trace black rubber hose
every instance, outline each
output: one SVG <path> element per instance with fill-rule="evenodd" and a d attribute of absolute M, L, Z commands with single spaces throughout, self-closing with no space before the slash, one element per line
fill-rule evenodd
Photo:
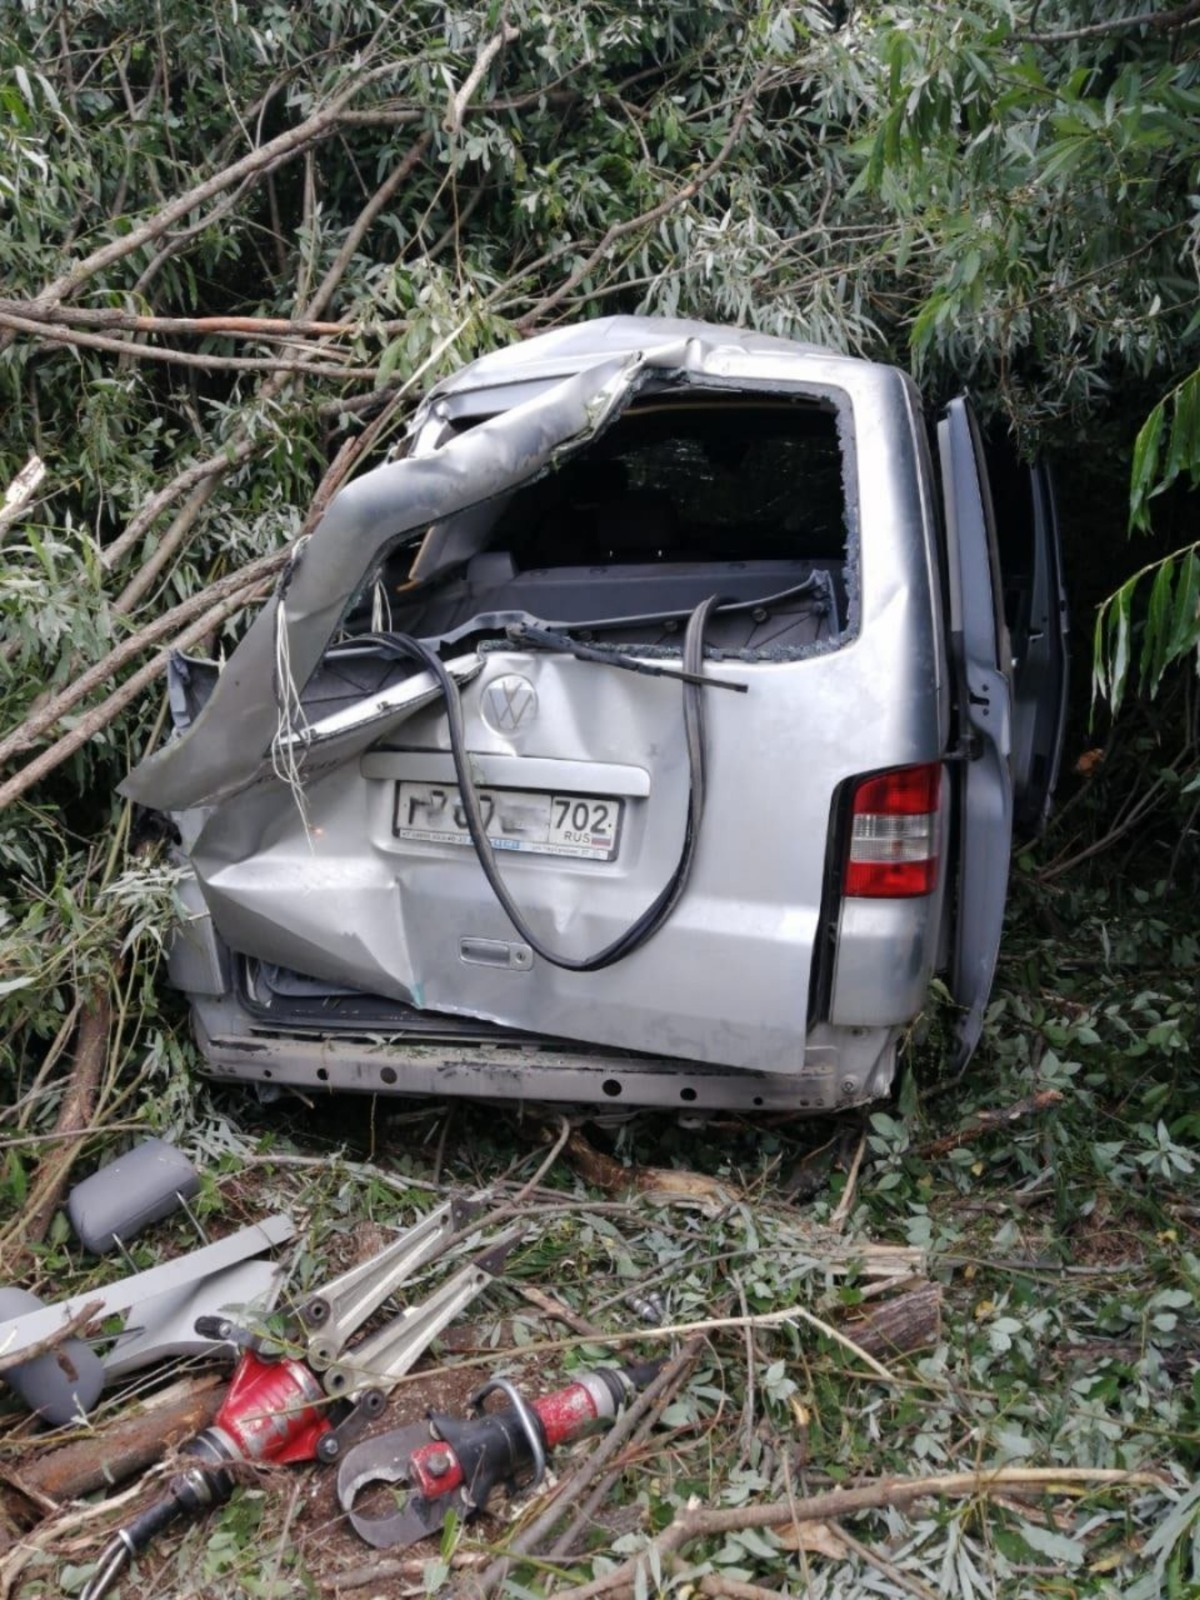
<path fill-rule="evenodd" d="M 519 937 L 541 958 L 559 969 L 582 972 L 599 971 L 635 953 L 666 923 L 683 893 L 691 875 L 706 799 L 703 691 L 700 686 L 703 669 L 703 640 L 709 617 L 721 600 L 713 595 L 701 603 L 689 616 L 683 642 L 683 668 L 693 680 L 682 685 L 684 727 L 689 769 L 689 788 L 684 840 L 675 869 L 657 897 L 619 937 L 591 957 L 573 958 L 551 951 L 530 928 L 498 869 L 496 854 L 487 838 L 486 824 L 468 762 L 460 690 L 435 652 L 420 640 L 404 634 L 386 635 L 387 647 L 419 663 L 433 674 L 446 702 L 451 752 L 469 834 L 484 875 Z"/>

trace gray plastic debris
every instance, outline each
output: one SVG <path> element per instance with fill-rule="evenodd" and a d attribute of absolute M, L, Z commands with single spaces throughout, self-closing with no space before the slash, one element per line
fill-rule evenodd
<path fill-rule="evenodd" d="M 72 1337 L 56 1348 L 4 1373 L 4 1379 L 27 1406 L 50 1425 L 62 1425 L 87 1414 L 99 1398 L 105 1379 L 103 1367 L 95 1353 L 80 1339 Z M 15 1287 L 0 1289 L 0 1322 L 42 1309 L 45 1304 L 31 1292 Z M 9 1354 L 7 1350 L 0 1349 L 0 1355 Z"/>
<path fill-rule="evenodd" d="M 170 1214 L 198 1191 L 201 1178 L 183 1153 L 161 1139 L 151 1137 L 77 1185 L 68 1198 L 67 1211 L 73 1229 L 85 1249 L 98 1256 L 114 1248 L 118 1241 L 126 1242 L 150 1224 Z"/>
<path fill-rule="evenodd" d="M 0 1311 L 0 1354 L 30 1345 L 56 1331 L 67 1318 L 79 1314 L 85 1307 L 97 1302 L 96 1317 L 139 1315 L 136 1309 L 161 1296 L 219 1273 L 294 1237 L 296 1227 L 287 1215 L 274 1215 L 180 1258 L 162 1263 L 109 1285 L 84 1292 L 55 1304 L 13 1314 Z"/>

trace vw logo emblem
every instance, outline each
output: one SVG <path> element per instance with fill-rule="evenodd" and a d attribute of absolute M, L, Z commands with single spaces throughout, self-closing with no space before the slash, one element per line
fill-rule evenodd
<path fill-rule="evenodd" d="M 502 733 L 512 733 L 532 723 L 537 713 L 537 695 L 531 681 L 517 674 L 506 674 L 490 682 L 482 692 L 482 712 L 484 719 L 493 730 Z"/>

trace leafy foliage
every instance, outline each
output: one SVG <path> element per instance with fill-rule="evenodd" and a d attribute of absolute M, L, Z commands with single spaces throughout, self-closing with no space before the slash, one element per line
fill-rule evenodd
<path fill-rule="evenodd" d="M 470 1329 L 398 1403 L 418 1416 L 434 1383 L 465 1399 L 483 1373 L 501 1372 L 536 1394 L 615 1354 L 663 1354 L 653 1336 L 614 1347 L 550 1326 L 522 1290 L 548 1292 L 591 1325 L 628 1339 L 647 1325 L 771 1313 L 796 1303 L 855 1338 L 879 1294 L 861 1266 L 831 1268 L 828 1225 L 845 1197 L 849 1258 L 878 1244 L 920 1248 L 942 1293 L 942 1328 L 926 1349 L 886 1357 L 896 1381 L 882 1381 L 824 1335 L 804 1326 L 716 1328 L 643 1449 L 630 1451 L 585 1547 L 568 1560 L 517 1566 L 503 1593 L 536 1596 L 584 1582 L 645 1551 L 652 1535 L 692 1504 L 741 1507 L 897 1474 L 1009 1467 L 1154 1469 L 1158 1486 L 979 1501 L 940 1500 L 848 1518 L 809 1547 L 754 1528 L 697 1541 L 679 1566 L 643 1560 L 642 1593 L 684 1596 L 706 1576 L 842 1600 L 864 1593 L 899 1596 L 922 1584 L 932 1592 L 1013 1599 L 1064 1583 L 1084 1600 L 1188 1591 L 1200 1578 L 1195 1478 L 1200 1399 L 1194 1379 L 1200 1324 L 1200 1265 L 1194 1211 L 1200 1136 L 1190 1071 L 1199 1026 L 1194 981 L 1200 946 L 1191 917 L 1163 884 L 1135 882 L 1114 903 L 1100 874 L 1046 891 L 1030 876 L 1019 884 L 1018 906 L 978 1069 L 949 1096 L 928 1076 L 907 1079 L 899 1106 L 850 1123 L 828 1184 L 804 1205 L 786 1197 L 795 1176 L 820 1159 L 836 1130 L 798 1120 L 768 1126 L 727 1117 L 687 1125 L 649 1115 L 587 1132 L 620 1165 L 706 1175 L 693 1194 L 600 1193 L 561 1160 L 524 1208 L 527 1231 L 502 1280 L 469 1313 Z M 432 1202 L 431 1188 L 517 1187 L 545 1155 L 528 1122 L 462 1106 L 340 1103 L 317 1126 L 300 1102 L 263 1106 L 220 1089 L 199 1094 L 186 1143 L 209 1173 L 205 1214 L 211 1223 L 289 1206 L 309 1219 L 293 1282 L 311 1286 Z M 363 1555 L 331 1527 L 330 1492 L 289 1470 L 246 1485 L 220 1514 L 182 1529 L 139 1571 L 130 1593 L 313 1593 Z M 514 1531 L 504 1520 L 452 1529 L 437 1553 L 418 1551 L 414 1580 L 443 1593 Z M 969 1134 L 978 1114 L 1057 1088 L 1063 1098 L 1033 1119 Z M 82 1288 L 80 1266 L 51 1244 L 43 1258 Z M 851 1188 L 849 1155 L 861 1135 L 865 1157 Z M 555 1459 L 560 1494 L 574 1463 L 564 1450 Z M 1051 913 L 1037 932 L 1031 902 Z"/>
<path fill-rule="evenodd" d="M 1141 690 L 1154 696 L 1167 670 L 1194 655 L 1200 667 L 1200 543 L 1194 542 L 1136 571 L 1104 602 L 1097 615 L 1094 645 L 1094 693 L 1106 699 L 1115 715 L 1120 708 L 1135 658 Z M 1181 382 L 1153 407 L 1136 439 L 1132 458 L 1130 528 L 1149 532 L 1151 500 L 1186 476 L 1193 490 L 1200 485 L 1200 369 Z M 1134 641 L 1136 610 L 1144 609 L 1136 647 Z"/>
<path fill-rule="evenodd" d="M 1187 476 L 1193 488 L 1200 486 L 1200 370 L 1196 370 L 1154 406 L 1136 439 L 1133 454 L 1130 522 L 1132 527 L 1146 532 L 1150 526 L 1149 501 L 1155 495 L 1163 492 L 1182 476 Z"/>
<path fill-rule="evenodd" d="M 80 1009 L 102 986 L 117 1017 L 89 1156 L 129 1120 L 186 1135 L 220 1170 L 224 1205 L 277 1188 L 312 1212 L 314 1244 L 334 1243 L 367 1201 L 337 1171 L 259 1186 L 269 1113 L 212 1099 L 193 1079 L 183 1023 L 156 978 L 173 885 L 152 838 L 112 794 L 125 769 L 162 734 L 156 653 L 185 634 L 218 653 L 229 647 L 313 503 L 396 445 L 418 390 L 468 357 L 558 322 L 620 309 L 727 319 L 916 367 L 931 398 L 964 384 L 1031 449 L 1073 450 L 1100 426 L 1133 457 L 1134 526 L 1197 475 L 1198 30 L 1142 21 L 1116 0 L 947 0 L 935 7 L 701 0 L 682 8 L 598 0 L 490 5 L 324 0 L 198 8 L 179 0 L 20 0 L 0 33 L 0 493 L 36 453 L 48 472 L 0 532 L 0 1094 L 10 1111 L 0 1193 L 15 1216 L 51 1133 Z M 932 1249 L 951 1294 L 946 1337 L 896 1395 L 851 1382 L 835 1351 L 765 1332 L 747 1369 L 744 1339 L 723 1336 L 672 1416 L 671 1453 L 634 1471 L 627 1496 L 651 1521 L 708 1492 L 729 1503 L 778 1488 L 799 1428 L 810 1475 L 984 1459 L 1156 1462 L 1179 1488 L 1135 1503 L 1007 1514 L 996 1538 L 970 1506 L 867 1520 L 894 1567 L 936 1591 L 1025 1593 L 1031 1563 L 1070 1566 L 1078 1593 L 1100 1595 L 1141 1560 L 1156 1583 L 1194 1583 L 1196 1254 L 1189 1200 L 1197 1132 L 1186 1071 L 1196 1046 L 1195 936 L 1174 887 L 1194 860 L 1194 689 L 1171 670 L 1196 650 L 1197 549 L 1190 543 L 1115 584 L 1097 625 L 1097 689 L 1116 706 L 1136 687 L 1159 701 L 1027 872 L 981 1073 L 940 1102 L 915 1094 L 871 1124 L 855 1226 Z M 704 1314 L 732 1282 L 757 1312 L 797 1296 L 830 1316 L 861 1291 L 823 1280 L 786 1209 L 746 1204 L 709 1225 L 643 1216 L 557 1225 L 526 1261 L 593 1316 L 583 1288 L 655 1277 L 672 1315 Z M 184 1548 L 178 1580 L 301 1592 L 309 1582 L 265 1502 L 246 1500 Z M 762 1197 L 805 1137 L 794 1129 L 709 1134 L 635 1126 L 613 1136 L 617 1155 L 734 1170 Z M 921 1142 L 980 1104 L 1047 1085 L 1067 1096 L 1047 1124 L 925 1158 Z M 379 1111 L 403 1173 L 431 1175 L 439 1111 Z M 444 1161 L 464 1181 L 506 1168 L 514 1134 L 480 1118 Z M 702 1552 L 717 1572 L 763 1579 L 780 1561 L 772 1535 L 731 1538 Z M 886 1592 L 893 1579 L 858 1555 L 806 1577 L 813 1594 Z M 33 1260 L 48 1281 L 75 1270 L 54 1233 Z M 1182 755 L 1164 755 L 1167 712 L 1187 731 Z M 1106 874 L 1093 885 L 1079 871 L 1103 853 Z M 270 1539 L 282 1552 L 273 1574 L 260 1571 Z M 517 35 L 488 54 L 502 21 Z M 1086 1276 L 1067 1250 L 1097 1255 Z"/>
<path fill-rule="evenodd" d="M 1153 696 L 1169 668 L 1196 652 L 1200 641 L 1200 545 L 1194 544 L 1138 571 L 1108 598 L 1098 610 L 1094 642 L 1094 693 L 1106 698 L 1115 716 L 1120 707 L 1135 664 L 1141 689 Z M 1135 618 L 1135 608 L 1144 600 L 1144 618 Z M 1135 651 L 1134 630 L 1139 621 L 1139 640 Z"/>

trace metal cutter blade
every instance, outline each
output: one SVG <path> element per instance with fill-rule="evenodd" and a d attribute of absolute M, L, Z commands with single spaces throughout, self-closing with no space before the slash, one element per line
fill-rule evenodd
<path fill-rule="evenodd" d="M 337 1473 L 337 1498 L 357 1534 L 375 1548 L 393 1548 L 408 1545 L 439 1530 L 456 1497 L 451 1493 L 431 1500 L 411 1490 L 402 1506 L 382 1516 L 356 1512 L 353 1505 L 361 1489 L 376 1483 L 395 1484 L 402 1488 L 410 1482 L 409 1465 L 413 1452 L 430 1441 L 429 1424 L 417 1424 L 368 1439 L 348 1451 Z"/>

